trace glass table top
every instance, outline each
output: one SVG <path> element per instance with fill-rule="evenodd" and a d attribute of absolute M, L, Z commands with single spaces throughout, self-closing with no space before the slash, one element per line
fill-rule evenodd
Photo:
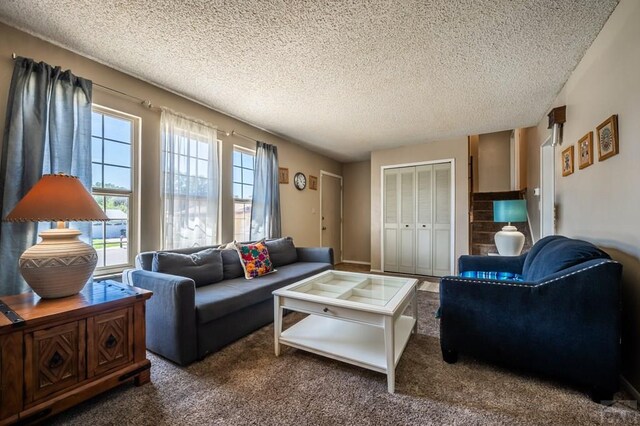
<path fill-rule="evenodd" d="M 372 305 L 381 306 L 385 306 L 398 292 L 402 287 L 414 281 L 415 280 L 396 277 L 369 275 L 336 271 L 331 271 L 328 273 L 320 275 L 289 289 L 289 291 L 314 295 L 327 298 L 338 299 Z"/>

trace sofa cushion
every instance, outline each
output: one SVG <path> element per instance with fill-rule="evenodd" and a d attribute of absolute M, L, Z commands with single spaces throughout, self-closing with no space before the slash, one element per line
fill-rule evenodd
<path fill-rule="evenodd" d="M 222 259 L 223 263 L 223 268 L 224 280 L 228 280 L 244 276 L 244 271 L 241 263 L 239 255 L 235 247 L 232 249 L 227 249 L 221 250 Z"/>
<path fill-rule="evenodd" d="M 220 250 L 210 248 L 190 254 L 186 254 L 171 252 L 156 252 L 153 258 L 152 271 L 191 278 L 195 283 L 196 287 L 202 286 L 218 282 L 223 280 L 223 265 Z"/>
<path fill-rule="evenodd" d="M 548 244 L 554 241 L 565 239 L 567 237 L 556 235 L 552 235 L 543 238 L 536 242 L 530 250 L 526 253 L 526 257 L 522 266 L 522 271 L 524 276 L 524 271 L 528 270 L 531 264 L 541 250 Z"/>
<path fill-rule="evenodd" d="M 595 259 L 610 259 L 609 255 L 592 244 L 585 241 L 566 238 L 567 237 L 554 236 L 553 238 L 548 237 L 536 243 L 528 255 L 523 268 L 523 277 L 525 281 L 533 282 L 541 280 L 552 274 L 587 261 Z M 544 246 L 535 251 L 537 245 L 544 242 Z"/>
<path fill-rule="evenodd" d="M 143 269 L 148 271 L 152 271 L 153 263 L 153 259 L 155 255 L 156 251 L 150 251 L 146 252 L 142 252 L 136 256 L 135 263 L 136 268 Z M 164 250 L 164 252 L 175 253 L 188 254 L 192 254 L 206 249 L 213 248 L 220 248 L 216 244 L 211 246 L 205 246 L 184 248 L 178 249 L 168 250 Z"/>
<path fill-rule="evenodd" d="M 298 258 L 296 248 L 291 237 L 282 238 L 265 241 L 270 257 L 275 268 L 297 262 Z"/>
<path fill-rule="evenodd" d="M 273 297 L 272 291 L 332 268 L 329 263 L 301 262 L 280 267 L 277 274 L 272 274 L 250 280 L 239 278 L 228 280 L 212 285 L 197 288 L 195 295 L 196 314 L 198 322 L 203 324 L 229 314 L 238 310 L 269 299 Z"/>
<path fill-rule="evenodd" d="M 268 250 L 263 239 L 254 243 L 237 243 L 236 246 L 244 272 L 245 278 L 247 279 L 251 279 L 275 272 Z"/>

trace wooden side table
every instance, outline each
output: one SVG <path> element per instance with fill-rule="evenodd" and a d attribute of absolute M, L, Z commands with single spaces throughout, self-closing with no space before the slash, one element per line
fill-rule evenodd
<path fill-rule="evenodd" d="M 64 410 L 100 393 L 126 382 L 135 381 L 136 386 L 150 382 L 150 361 L 146 358 L 145 335 L 145 301 L 151 297 L 151 292 L 111 281 L 89 283 L 78 295 L 57 299 L 41 299 L 32 292 L 0 298 L 0 425 L 38 421 Z"/>

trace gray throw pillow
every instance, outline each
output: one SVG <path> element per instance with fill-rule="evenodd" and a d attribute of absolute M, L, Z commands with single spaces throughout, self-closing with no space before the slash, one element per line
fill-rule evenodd
<path fill-rule="evenodd" d="M 152 272 L 158 272 L 181 276 L 193 279 L 196 287 L 198 287 L 222 281 L 224 277 L 223 264 L 222 258 L 220 250 L 210 248 L 191 254 L 184 254 L 172 252 L 156 252 L 153 257 L 152 268 Z"/>
<path fill-rule="evenodd" d="M 297 251 L 291 237 L 282 238 L 265 241 L 269 254 L 270 259 L 275 267 L 279 267 L 297 262 Z"/>
<path fill-rule="evenodd" d="M 244 271 L 238 253 L 235 248 L 233 249 L 227 249 L 221 250 L 221 253 L 223 265 L 223 274 L 225 280 L 232 279 L 244 276 Z"/>

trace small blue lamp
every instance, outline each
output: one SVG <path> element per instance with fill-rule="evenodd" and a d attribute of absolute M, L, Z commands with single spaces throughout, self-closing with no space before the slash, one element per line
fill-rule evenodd
<path fill-rule="evenodd" d="M 523 248 L 525 240 L 525 235 L 518 231 L 516 227 L 511 225 L 511 222 L 527 222 L 527 216 L 526 200 L 502 200 L 493 202 L 494 214 L 494 222 L 507 222 L 508 224 L 495 234 L 495 243 L 500 255 L 505 256 L 518 256 Z"/>

